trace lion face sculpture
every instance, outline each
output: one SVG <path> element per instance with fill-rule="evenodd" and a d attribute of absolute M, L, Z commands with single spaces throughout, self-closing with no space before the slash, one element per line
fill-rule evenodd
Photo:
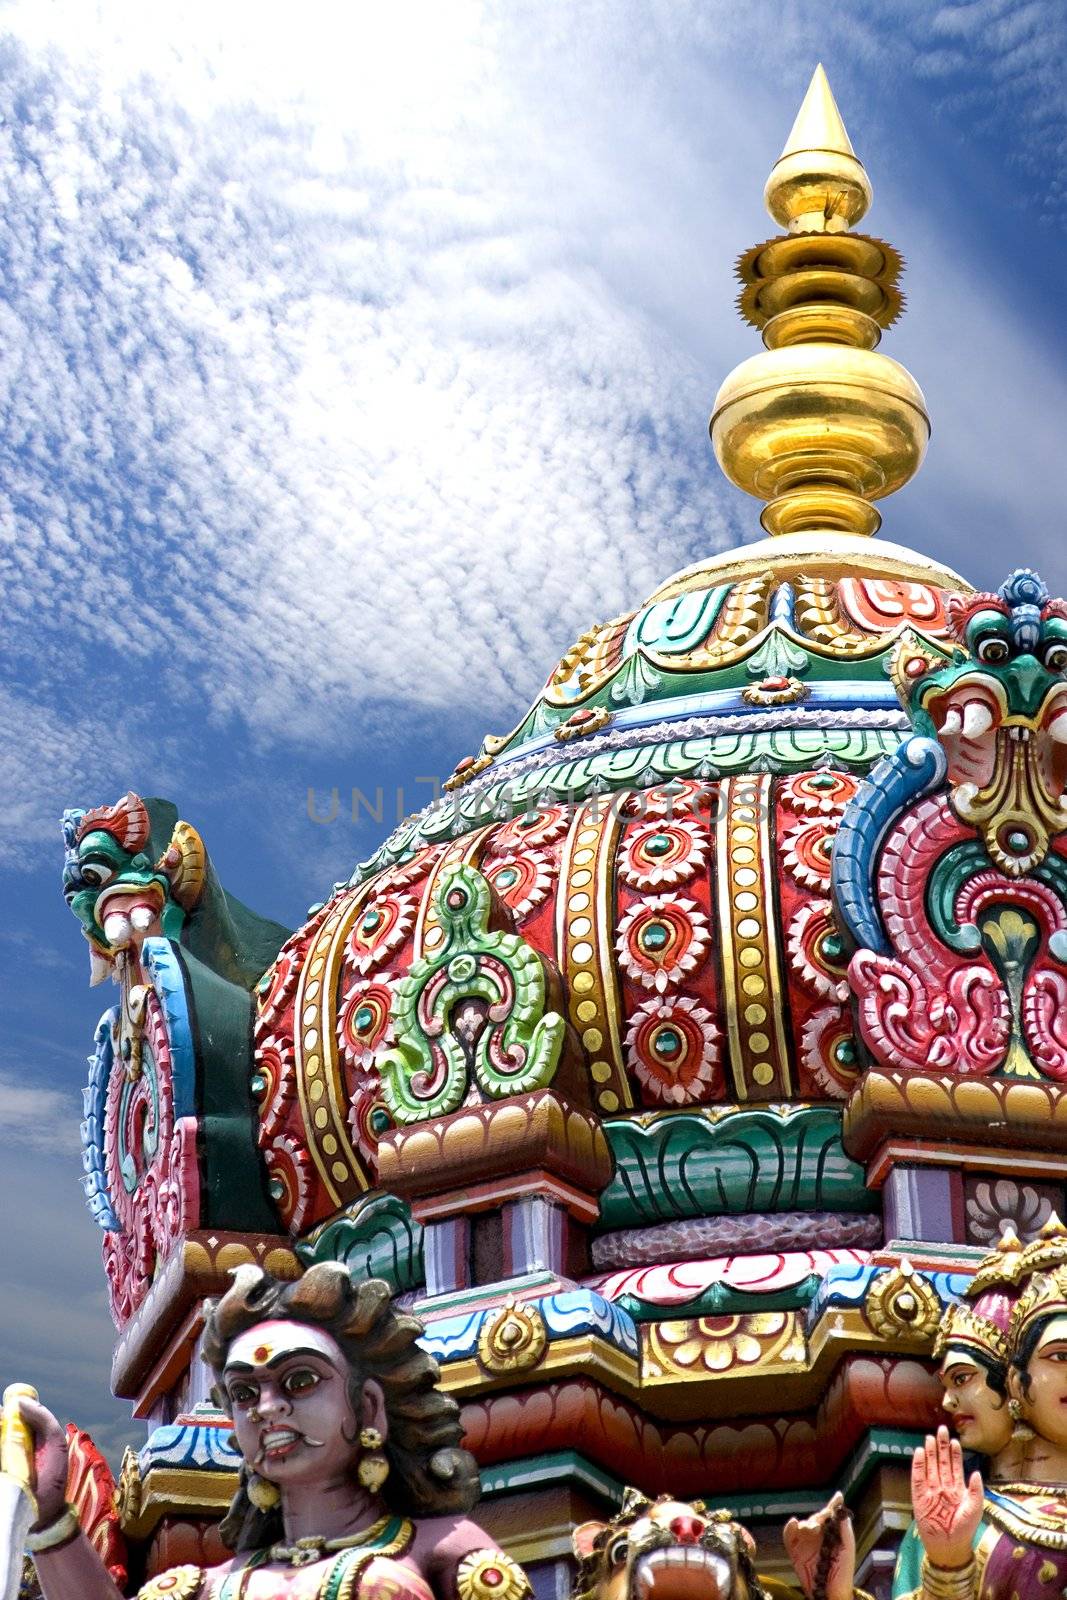
<path fill-rule="evenodd" d="M 754 1543 L 750 1535 L 725 1510 L 709 1511 L 701 1502 L 683 1503 L 665 1495 L 653 1501 L 628 1488 L 621 1509 L 610 1522 L 586 1522 L 574 1530 L 573 1547 L 580 1564 L 575 1587 L 575 1600 L 768 1600 L 753 1566 Z"/>

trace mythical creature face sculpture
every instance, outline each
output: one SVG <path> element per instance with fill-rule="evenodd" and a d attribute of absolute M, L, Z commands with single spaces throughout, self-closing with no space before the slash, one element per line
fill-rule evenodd
<path fill-rule="evenodd" d="M 754 1544 L 749 1534 L 724 1511 L 708 1511 L 702 1502 L 684 1503 L 665 1495 L 652 1502 L 633 1489 L 627 1489 L 620 1512 L 608 1523 L 588 1522 L 575 1529 L 572 1542 L 580 1564 L 575 1590 L 576 1600 L 643 1600 L 654 1593 L 658 1600 L 766 1600 L 753 1565 Z"/>
<path fill-rule="evenodd" d="M 957 816 L 980 831 L 991 861 L 1008 876 L 1018 878 L 1042 863 L 1053 835 L 1067 829 L 1067 602 L 1052 598 L 1038 575 L 1022 568 L 1011 575 L 995 594 L 950 597 L 947 612 L 957 647 L 945 665 L 928 650 L 905 639 L 894 664 L 894 678 L 919 732 L 936 737 L 946 752 Z"/>
<path fill-rule="evenodd" d="M 64 813 L 63 826 L 66 851 L 63 874 L 63 893 L 91 946 L 91 981 L 96 984 L 109 974 L 117 951 L 137 948 L 151 935 L 177 936 L 188 910 L 196 904 L 203 886 L 206 858 L 200 835 L 188 824 L 178 820 L 173 808 L 161 802 L 147 802 L 130 791 L 115 804 L 90 810 L 72 809 Z M 155 805 L 158 815 L 152 816 L 149 807 Z"/>

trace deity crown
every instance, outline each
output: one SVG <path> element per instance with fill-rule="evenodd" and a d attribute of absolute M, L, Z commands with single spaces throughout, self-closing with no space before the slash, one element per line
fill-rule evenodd
<path fill-rule="evenodd" d="M 965 1292 L 967 1298 L 973 1300 L 993 1289 L 1013 1289 L 1018 1283 L 1023 1271 L 1024 1246 L 1010 1223 L 1005 1226 L 995 1249 L 982 1260 Z M 1067 1261 L 1067 1253 L 1062 1253 L 1056 1262 L 1041 1261 L 1041 1269 Z"/>
<path fill-rule="evenodd" d="M 958 1349 L 976 1348 L 993 1357 L 1005 1366 L 1008 1358 L 1008 1342 L 1004 1332 L 992 1321 L 959 1302 L 951 1303 L 938 1328 L 933 1347 L 933 1359 L 940 1359 L 949 1348 Z"/>
<path fill-rule="evenodd" d="M 1009 1357 L 1014 1358 L 1021 1347 L 1025 1333 L 1036 1319 L 1058 1314 L 1067 1315 L 1067 1264 L 1051 1272 L 1035 1273 L 1020 1297 L 1012 1313 L 1009 1329 L 1008 1346 Z"/>
<path fill-rule="evenodd" d="M 1017 1277 L 1021 1280 L 1038 1273 L 1048 1273 L 1067 1264 L 1067 1227 L 1054 1211 L 1035 1238 L 1023 1248 L 1018 1260 Z"/>

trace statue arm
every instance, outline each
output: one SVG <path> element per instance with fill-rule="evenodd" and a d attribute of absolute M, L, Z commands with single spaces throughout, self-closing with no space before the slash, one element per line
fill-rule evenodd
<path fill-rule="evenodd" d="M 56 1549 L 35 1553 L 34 1560 L 44 1600 L 122 1600 L 122 1596 L 100 1557 L 84 1533 L 79 1532 L 76 1537 Z"/>
<path fill-rule="evenodd" d="M 20 1415 L 33 1436 L 35 1492 L 39 1515 L 32 1534 L 35 1545 L 54 1537 L 56 1542 L 32 1552 L 45 1600 L 123 1600 L 100 1556 L 74 1522 L 65 1502 L 69 1451 L 64 1429 L 46 1408 L 26 1397 L 19 1400 Z"/>
<path fill-rule="evenodd" d="M 484 1529 L 468 1518 L 456 1519 L 433 1519 L 418 1526 L 413 1554 L 439 1600 L 529 1600 L 533 1590 L 522 1567 L 504 1552 Z"/>

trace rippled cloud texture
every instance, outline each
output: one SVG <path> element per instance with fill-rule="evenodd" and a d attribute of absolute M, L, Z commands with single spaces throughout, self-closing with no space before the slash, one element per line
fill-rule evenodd
<path fill-rule="evenodd" d="M 26 1132 L 77 1124 L 80 1056 L 100 1007 L 83 987 L 81 945 L 56 893 L 59 810 L 112 799 L 127 786 L 171 796 L 202 829 L 228 887 L 291 924 L 388 826 L 316 828 L 303 807 L 308 784 L 412 789 L 415 774 L 444 773 L 486 730 L 512 725 L 559 654 L 588 623 L 635 604 L 674 568 L 758 532 L 757 508 L 718 478 L 704 432 L 711 398 L 728 367 L 757 347 L 733 313 L 732 259 L 771 229 L 758 200 L 816 59 L 824 63 L 877 193 L 870 224 L 907 253 L 910 313 L 885 344 L 925 385 L 936 428 L 928 467 L 887 512 L 887 531 L 989 582 L 1024 554 L 1066 588 L 1057 466 L 1067 401 L 1060 274 L 1065 219 L 1065 16 L 1059 4 L 844 4 L 659 0 L 183 5 L 30 1 L 0 7 L 0 782 L 9 919 L 0 1058 L 0 1138 L 14 1151 L 8 1177 L 34 1216 L 3 1282 L 15 1354 L 44 1363 L 41 1328 L 53 1326 L 44 1378 L 66 1406 L 116 1441 L 125 1425 L 103 1396 L 107 1343 L 93 1231 L 79 1206 L 67 1135 Z M 62 1295 L 82 1307 L 77 1361 Z"/>

